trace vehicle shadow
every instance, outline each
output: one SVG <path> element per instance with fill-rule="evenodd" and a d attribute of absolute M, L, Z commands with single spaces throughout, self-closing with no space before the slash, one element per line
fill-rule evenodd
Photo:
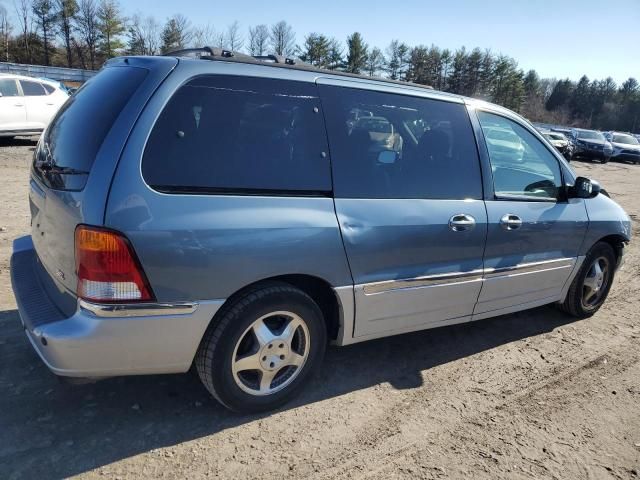
<path fill-rule="evenodd" d="M 38 137 L 0 137 L 0 148 L 3 147 L 31 146 L 35 147 L 38 141 Z"/>
<path fill-rule="evenodd" d="M 211 399 L 195 374 L 115 378 L 92 384 L 71 386 L 59 382 L 40 361 L 22 331 L 16 310 L 0 311 L 0 478 L 32 478 L 69 477 L 137 454 L 199 438 L 276 414 L 242 415 L 229 412 Z M 574 320 L 551 307 L 542 308 L 483 321 L 419 332 L 328 350 L 323 370 L 296 400 L 283 409 L 291 409 L 387 382 L 397 389 L 409 389 L 421 386 L 423 382 L 422 372 L 434 367 L 521 339 L 545 333 Z"/>

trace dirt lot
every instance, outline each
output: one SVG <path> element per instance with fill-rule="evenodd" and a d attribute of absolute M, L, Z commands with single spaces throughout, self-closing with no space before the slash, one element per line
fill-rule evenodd
<path fill-rule="evenodd" d="M 59 383 L 37 358 L 20 328 L 9 278 L 10 240 L 28 231 L 28 170 L 33 141 L 0 142 L 0 343 L 0 478 L 54 478 L 78 475 L 89 478 L 325 478 L 504 478 L 615 479 L 640 478 L 640 243 L 635 242 L 604 308 L 592 319 L 577 322 L 549 307 L 465 325 L 400 336 L 328 351 L 324 370 L 301 398 L 281 411 L 259 417 L 230 414 L 209 397 L 194 374 L 114 379 L 95 384 L 72 387 Z M 632 216 L 640 215 L 640 167 L 628 165 L 576 163 L 578 172 L 599 180 Z"/>

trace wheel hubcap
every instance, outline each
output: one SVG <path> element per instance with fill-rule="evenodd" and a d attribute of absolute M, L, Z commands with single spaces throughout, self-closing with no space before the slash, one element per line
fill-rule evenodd
<path fill-rule="evenodd" d="M 601 300 L 608 284 L 609 278 L 609 263 L 606 257 L 598 257 L 592 264 L 583 282 L 583 288 L 582 303 L 585 308 L 594 308 Z"/>
<path fill-rule="evenodd" d="M 301 371 L 308 357 L 310 348 L 308 328 L 303 319 L 296 314 L 284 311 L 278 311 L 263 316 L 254 321 L 241 336 L 233 351 L 232 368 L 233 377 L 238 387 L 249 394 L 261 396 L 272 394 L 283 389 L 294 381 Z"/>

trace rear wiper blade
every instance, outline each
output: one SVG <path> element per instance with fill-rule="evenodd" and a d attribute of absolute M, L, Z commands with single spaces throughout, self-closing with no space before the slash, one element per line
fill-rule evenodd
<path fill-rule="evenodd" d="M 75 168 L 57 166 L 49 163 L 42 163 L 35 166 L 45 172 L 48 172 L 53 174 L 76 175 L 86 175 L 90 172 L 74 169 Z"/>

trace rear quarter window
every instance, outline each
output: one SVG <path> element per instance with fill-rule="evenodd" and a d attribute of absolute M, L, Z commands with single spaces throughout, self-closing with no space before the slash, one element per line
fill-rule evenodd
<path fill-rule="evenodd" d="M 65 102 L 48 127 L 43 138 L 38 147 L 34 160 L 34 172 L 49 187 L 59 189 L 79 190 L 83 188 L 96 156 L 106 136 L 124 107 L 148 74 L 148 70 L 134 67 L 110 67 L 103 70 L 84 84 L 78 91 Z M 58 168 L 57 172 L 43 170 L 42 165 L 50 165 Z M 65 170 L 71 173 L 59 173 Z"/>
<path fill-rule="evenodd" d="M 46 95 L 46 91 L 41 83 L 35 82 L 30 81 L 20 80 L 21 87 L 25 96 L 42 96 Z"/>
<path fill-rule="evenodd" d="M 191 193 L 304 194 L 323 194 L 331 191 L 331 176 L 326 137 L 320 103 L 315 85 L 303 82 L 224 75 L 204 75 L 191 79 L 173 95 L 158 118 L 147 143 L 142 162 L 142 172 L 146 182 L 159 191 Z"/>

